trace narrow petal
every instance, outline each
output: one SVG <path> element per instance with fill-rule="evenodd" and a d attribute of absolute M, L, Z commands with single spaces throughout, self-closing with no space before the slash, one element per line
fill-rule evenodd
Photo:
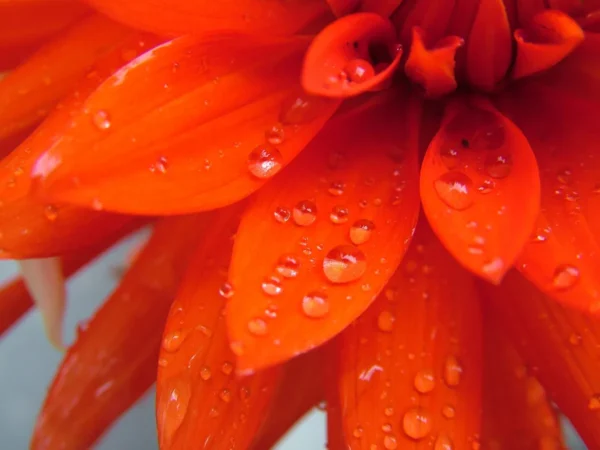
<path fill-rule="evenodd" d="M 413 29 L 417 27 L 424 31 L 432 42 L 436 42 L 444 37 L 450 21 L 453 8 L 455 8 L 456 0 L 430 0 L 426 2 L 415 0 L 404 1 L 398 9 L 393 15 L 391 20 L 395 23 L 402 43 L 410 43 L 413 36 Z"/>
<path fill-rule="evenodd" d="M 467 41 L 467 76 L 470 83 L 477 88 L 484 90 L 492 90 L 506 74 L 511 63 L 512 51 L 512 43 L 510 26 L 502 0 L 480 0 L 477 12 L 472 28 Z"/>
<path fill-rule="evenodd" d="M 0 337 L 5 332 L 33 306 L 33 301 L 23 280 L 19 279 L 15 279 L 0 288 Z M 141 225 L 140 221 L 132 221 L 130 226 L 125 227 L 112 234 L 107 234 L 87 247 L 77 252 L 63 256 L 61 265 L 64 277 L 68 277 L 76 272 L 101 253 L 108 248 L 112 246 L 115 242 L 136 229 Z"/>
<path fill-rule="evenodd" d="M 535 158 L 527 140 L 514 124 L 488 104 L 480 101 L 470 103 L 456 103 L 448 106 L 440 130 L 429 146 L 421 168 L 421 198 L 424 211 L 438 237 L 461 264 L 488 281 L 499 283 L 502 277 L 514 262 L 532 232 L 539 210 L 540 194 L 538 170 Z"/>
<path fill-rule="evenodd" d="M 521 78 L 547 69 L 557 64 L 576 49 L 584 40 L 584 32 L 574 19 L 559 11 L 547 10 L 534 16 L 530 24 L 525 28 L 516 30 L 513 35 L 517 43 L 517 54 L 512 73 L 513 78 Z"/>
<path fill-rule="evenodd" d="M 484 321 L 484 372 L 482 446 L 487 449 L 553 449 L 566 448 L 562 439 L 561 427 L 556 413 L 542 386 L 527 370 L 526 364 L 514 347 L 504 329 L 499 327 L 495 320 Z"/>
<path fill-rule="evenodd" d="M 457 265 L 428 229 L 419 229 L 402 265 L 390 281 L 387 289 L 363 315 L 341 335 L 342 349 L 339 359 L 339 391 L 346 443 L 349 449 L 395 448 L 418 449 L 475 448 L 479 443 L 481 413 L 481 317 L 476 289 L 472 277 Z"/>
<path fill-rule="evenodd" d="M 27 287 L 37 307 L 40 311 L 42 316 L 47 336 L 50 343 L 60 350 L 64 350 L 62 335 L 62 325 L 65 307 L 66 295 L 63 271 L 60 258 L 56 258 L 33 259 L 19 261 L 22 276 Z"/>
<path fill-rule="evenodd" d="M 503 334 L 510 337 L 528 367 L 532 369 L 532 374 L 541 382 L 547 393 L 560 409 L 571 421 L 589 448 L 600 448 L 600 326 L 597 322 L 576 311 L 568 309 L 544 296 L 513 270 L 507 277 L 501 288 L 486 289 L 485 305 L 490 308 L 486 317 L 503 330 Z"/>
<path fill-rule="evenodd" d="M 72 91 L 74 83 L 87 74 L 97 59 L 134 32 L 101 16 L 90 16 L 57 36 L 19 67 L 0 80 L 0 141 L 39 122 L 54 106 L 61 98 Z"/>
<path fill-rule="evenodd" d="M 374 13 L 358 13 L 338 20 L 323 30 L 312 42 L 305 56 L 302 78 L 302 85 L 310 93 L 327 97 L 342 98 L 355 96 L 378 87 L 393 75 L 399 64 L 402 53 L 401 48 L 397 42 L 395 30 L 391 22 Z"/>
<path fill-rule="evenodd" d="M 231 255 L 232 239 L 239 221 L 239 206 L 234 206 L 217 214 L 204 234 L 202 243 L 195 251 L 172 306 L 166 322 L 160 354 L 157 382 L 157 408 L 156 413 L 160 446 L 161 450 L 195 448 L 200 441 L 207 448 L 248 448 L 264 418 L 279 380 L 280 368 L 273 369 L 245 378 L 236 378 L 234 357 L 227 340 L 224 307 L 230 292 L 226 271 Z"/>
<path fill-rule="evenodd" d="M 308 43 L 306 38 L 265 38 L 228 33 L 213 35 L 189 36 L 170 41 L 148 52 L 118 71 L 85 100 L 68 125 L 64 124 L 58 133 L 62 138 L 41 156 L 33 170 L 42 196 L 53 200 L 123 212 L 147 214 L 170 214 L 212 209 L 233 203 L 253 192 L 299 153 L 336 109 L 339 102 L 312 98 L 298 90 L 297 80 L 303 51 Z"/>
<path fill-rule="evenodd" d="M 150 240 L 119 286 L 92 319 L 80 332 L 77 340 L 67 353 L 50 388 L 35 428 L 31 449 L 61 448 L 67 450 L 77 450 L 90 447 L 101 434 L 150 387 L 155 380 L 156 367 L 163 326 L 182 274 L 193 251 L 211 217 L 189 216 L 164 220 L 157 225 Z"/>
<path fill-rule="evenodd" d="M 398 265 L 411 238 L 418 214 L 418 197 L 416 188 L 420 103 L 413 99 L 385 96 L 388 101 L 381 105 L 369 104 L 332 120 L 292 167 L 261 190 L 245 213 L 236 238 L 230 276 L 236 293 L 228 303 L 228 333 L 238 352 L 240 370 L 257 369 L 283 361 L 322 344 L 337 334 L 366 309 Z"/>
<path fill-rule="evenodd" d="M 290 34 L 299 30 L 327 13 L 328 7 L 326 2 L 321 0 L 223 0 L 216 2 L 209 0 L 154 0 L 150 2 L 146 0 L 89 0 L 90 4 L 103 13 L 134 28 L 169 35 L 179 35 L 198 31 L 229 30 L 252 32 L 266 32 L 270 34 Z"/>

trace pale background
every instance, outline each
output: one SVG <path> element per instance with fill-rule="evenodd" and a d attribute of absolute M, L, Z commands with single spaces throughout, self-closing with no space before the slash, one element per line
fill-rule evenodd
<path fill-rule="evenodd" d="M 44 398 L 46 390 L 61 359 L 61 354 L 53 349 L 46 341 L 42 329 L 40 315 L 33 311 L 0 340 L 0 450 L 27 450 L 37 412 Z M 90 316 L 102 301 L 112 290 L 117 280 L 116 273 L 135 241 L 130 240 L 109 253 L 104 259 L 72 279 L 68 286 L 68 295 L 71 300 L 66 318 L 65 335 L 67 342 L 72 342 L 77 323 Z M 97 450 L 155 450 L 157 446 L 154 424 L 154 392 L 153 390 L 139 402 L 110 430 L 96 447 Z M 320 450 L 325 448 L 325 415 L 318 410 L 309 415 L 277 445 L 277 450 Z M 0 262 L 0 281 L 16 273 L 16 265 L 11 262 Z M 584 446 L 571 436 L 569 449 L 584 450 Z"/>

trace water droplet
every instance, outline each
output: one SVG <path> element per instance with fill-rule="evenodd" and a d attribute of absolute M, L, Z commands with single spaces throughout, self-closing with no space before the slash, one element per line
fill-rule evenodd
<path fill-rule="evenodd" d="M 344 71 L 349 81 L 356 83 L 362 83 L 370 79 L 375 75 L 375 71 L 373 67 L 370 62 L 363 59 L 355 59 L 348 62 L 345 66 Z"/>
<path fill-rule="evenodd" d="M 180 331 L 174 331 L 167 334 L 163 337 L 162 346 L 165 351 L 170 352 L 175 352 L 181 347 L 184 337 Z"/>
<path fill-rule="evenodd" d="M 565 264 L 557 267 L 554 273 L 553 277 L 552 284 L 555 289 L 560 291 L 567 290 L 573 287 L 578 281 L 580 277 L 580 272 L 578 268 L 572 265 Z"/>
<path fill-rule="evenodd" d="M 52 205 L 47 205 L 44 210 L 44 213 L 46 217 L 49 221 L 54 221 L 57 219 L 58 215 L 58 209 L 56 206 Z"/>
<path fill-rule="evenodd" d="M 291 214 L 291 213 L 289 209 L 281 207 L 277 207 L 274 212 L 274 217 L 277 222 L 281 223 L 285 223 L 290 220 Z"/>
<path fill-rule="evenodd" d="M 298 260 L 295 256 L 291 255 L 282 255 L 279 259 L 277 263 L 276 268 L 277 273 L 286 278 L 295 278 L 298 274 L 300 264 Z"/>
<path fill-rule="evenodd" d="M 226 299 L 230 299 L 234 294 L 234 289 L 232 285 L 228 282 L 224 282 L 219 289 L 219 295 L 224 298 Z"/>
<path fill-rule="evenodd" d="M 394 436 L 388 435 L 386 435 L 383 440 L 383 444 L 385 449 L 388 450 L 395 450 L 398 446 L 397 440 Z"/>
<path fill-rule="evenodd" d="M 431 431 L 432 427 L 432 421 L 428 412 L 420 408 L 413 408 L 406 412 L 403 417 L 403 429 L 407 436 L 413 439 L 417 440 L 425 438 Z"/>
<path fill-rule="evenodd" d="M 444 405 L 442 409 L 442 415 L 447 419 L 452 419 L 454 418 L 456 413 L 454 407 L 450 405 Z"/>
<path fill-rule="evenodd" d="M 486 173 L 490 176 L 497 179 L 501 179 L 505 178 L 510 174 L 512 167 L 512 157 L 508 154 L 498 154 L 496 155 L 488 155 L 485 160 L 484 165 Z"/>
<path fill-rule="evenodd" d="M 227 361 L 222 364 L 221 369 L 222 373 L 226 375 L 230 375 L 232 373 L 233 369 L 233 364 Z"/>
<path fill-rule="evenodd" d="M 318 117 L 320 113 L 321 107 L 325 100 L 314 97 L 302 92 L 301 92 L 296 95 L 292 95 L 283 103 L 279 119 L 285 125 L 296 125 L 310 122 Z"/>
<path fill-rule="evenodd" d="M 214 418 L 218 417 L 219 413 L 217 409 L 213 408 L 212 407 L 209 411 L 209 415 L 208 413 L 209 418 Z"/>
<path fill-rule="evenodd" d="M 447 357 L 444 366 L 444 380 L 448 387 L 453 387 L 458 386 L 461 380 L 463 369 L 461 365 L 456 357 L 451 355 Z"/>
<path fill-rule="evenodd" d="M 254 318 L 249 321 L 247 325 L 248 331 L 252 334 L 256 336 L 263 336 L 267 334 L 267 324 L 263 319 L 259 318 Z"/>
<path fill-rule="evenodd" d="M 349 219 L 349 212 L 347 208 L 340 206 L 335 206 L 332 210 L 330 214 L 330 219 L 332 223 L 337 224 L 341 224 L 346 223 Z"/>
<path fill-rule="evenodd" d="M 350 239 L 355 245 L 359 245 L 363 244 L 369 240 L 375 227 L 374 223 L 372 221 L 365 219 L 360 219 L 353 223 L 349 231 L 349 235 Z"/>
<path fill-rule="evenodd" d="M 315 291 L 304 296 L 302 303 L 302 310 L 308 317 L 313 318 L 321 318 L 325 316 L 329 311 L 329 304 L 328 300 L 327 295 L 321 292 Z"/>
<path fill-rule="evenodd" d="M 594 411 L 600 410 L 600 394 L 594 394 L 590 399 L 588 403 L 588 409 Z"/>
<path fill-rule="evenodd" d="M 576 346 L 580 345 L 582 341 L 582 336 L 576 333 L 572 333 L 569 338 L 569 341 L 571 345 Z"/>
<path fill-rule="evenodd" d="M 366 268 L 366 259 L 364 253 L 355 247 L 348 245 L 340 245 L 330 250 L 325 257 L 323 263 L 323 267 L 324 273 L 328 280 L 334 283 L 345 283 L 357 280 L 364 275 Z"/>
<path fill-rule="evenodd" d="M 162 426 L 162 435 L 165 442 L 170 443 L 175 433 L 182 423 L 187 413 L 189 403 L 191 396 L 191 390 L 189 384 L 184 382 L 180 379 L 176 378 L 171 378 L 165 384 L 157 403 L 157 409 L 159 420 Z"/>
<path fill-rule="evenodd" d="M 93 114 L 92 119 L 93 123 L 98 129 L 102 130 L 106 130 L 110 128 L 111 124 L 108 113 L 104 110 L 100 110 Z"/>
<path fill-rule="evenodd" d="M 343 183 L 339 181 L 334 181 L 329 185 L 328 190 L 329 194 L 333 195 L 334 196 L 339 196 L 343 195 L 345 187 L 344 183 Z"/>
<path fill-rule="evenodd" d="M 262 282 L 261 286 L 264 293 L 271 296 L 275 296 L 280 294 L 283 290 L 280 279 L 274 276 L 272 276 L 267 278 Z"/>
<path fill-rule="evenodd" d="M 317 208 L 314 202 L 307 200 L 303 200 L 296 204 L 293 210 L 293 218 L 295 223 L 300 226 L 309 226 L 313 224 L 316 220 Z"/>
<path fill-rule="evenodd" d="M 359 438 L 363 436 L 364 431 L 362 427 L 355 427 L 353 431 L 353 435 L 355 438 Z"/>
<path fill-rule="evenodd" d="M 247 400 L 250 396 L 250 390 L 248 387 L 244 386 L 241 386 L 239 390 L 239 398 L 242 400 Z"/>
<path fill-rule="evenodd" d="M 394 315 L 390 311 L 384 310 L 379 313 L 377 320 L 377 326 L 380 331 L 385 332 L 390 332 L 393 330 L 395 319 Z"/>
<path fill-rule="evenodd" d="M 386 407 L 384 410 L 384 415 L 387 417 L 391 417 L 394 413 L 394 411 L 392 407 Z"/>
<path fill-rule="evenodd" d="M 283 157 L 277 148 L 269 144 L 265 143 L 258 146 L 249 154 L 248 161 L 248 169 L 256 178 L 265 179 L 272 177 L 281 170 Z"/>
<path fill-rule="evenodd" d="M 245 350 L 244 345 L 241 341 L 235 341 L 230 343 L 230 348 L 233 353 L 237 356 L 240 356 L 244 354 Z"/>
<path fill-rule="evenodd" d="M 573 179 L 573 175 L 572 171 L 568 169 L 560 170 L 557 174 L 557 180 L 559 184 L 564 185 L 569 185 L 572 183 Z"/>
<path fill-rule="evenodd" d="M 440 148 L 439 153 L 441 161 L 445 165 L 447 169 L 452 170 L 458 168 L 460 162 L 459 157 L 459 152 L 456 146 L 449 141 L 445 141 Z"/>
<path fill-rule="evenodd" d="M 451 440 L 448 436 L 444 434 L 440 434 L 436 439 L 435 441 L 433 450 L 453 450 L 453 445 Z"/>
<path fill-rule="evenodd" d="M 231 400 L 231 392 L 227 389 L 223 389 L 219 394 L 220 399 L 226 403 L 229 403 Z"/>
<path fill-rule="evenodd" d="M 479 193 L 483 194 L 487 194 L 493 191 L 493 190 L 495 186 L 495 182 L 492 180 L 487 179 L 483 181 L 481 185 L 477 188 Z"/>
<path fill-rule="evenodd" d="M 460 172 L 448 172 L 437 179 L 434 183 L 434 188 L 439 198 L 449 207 L 459 211 L 465 210 L 473 204 L 472 185 L 472 180 L 466 175 Z"/>
<path fill-rule="evenodd" d="M 201 368 L 200 372 L 200 376 L 202 380 L 207 381 L 211 378 L 211 371 L 209 367 L 205 366 Z"/>
<path fill-rule="evenodd" d="M 417 391 L 423 394 L 429 393 L 434 389 L 435 385 L 435 377 L 433 371 L 429 369 L 423 369 L 418 372 L 415 376 L 414 381 L 414 386 Z"/>
<path fill-rule="evenodd" d="M 283 143 L 285 135 L 284 129 L 281 124 L 276 124 L 265 131 L 265 137 L 268 143 L 272 145 L 279 145 Z"/>
<path fill-rule="evenodd" d="M 381 428 L 383 432 L 388 433 L 390 433 L 392 430 L 392 425 L 389 423 L 384 423 Z"/>
<path fill-rule="evenodd" d="M 168 366 L 168 360 L 164 358 L 160 358 L 158 361 L 158 366 L 164 368 Z"/>
<path fill-rule="evenodd" d="M 168 165 L 168 161 L 166 157 L 164 156 L 160 156 L 154 163 L 150 168 L 151 173 L 158 173 L 165 174 L 167 171 Z"/>

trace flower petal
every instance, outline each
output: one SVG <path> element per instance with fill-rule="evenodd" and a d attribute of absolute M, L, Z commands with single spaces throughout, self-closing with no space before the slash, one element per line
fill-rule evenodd
<path fill-rule="evenodd" d="M 529 238 L 539 211 L 539 187 L 538 170 L 534 156 L 527 140 L 513 123 L 486 103 L 480 101 L 470 104 L 456 103 L 448 106 L 441 129 L 430 144 L 421 167 L 421 197 L 424 211 L 437 235 L 458 261 L 470 270 L 491 282 L 498 283 L 513 263 Z"/>
<path fill-rule="evenodd" d="M 265 416 L 280 375 L 279 369 L 273 369 L 242 379 L 236 378 L 234 363 L 235 357 L 230 349 L 226 334 L 225 318 L 223 313 L 228 292 L 224 284 L 227 280 L 226 268 L 231 256 L 232 237 L 239 221 L 240 208 L 236 206 L 217 213 L 203 236 L 203 241 L 194 254 L 166 322 L 160 354 L 157 383 L 157 420 L 160 446 L 161 450 L 194 448 L 199 443 L 211 448 L 248 448 Z"/>
<path fill-rule="evenodd" d="M 211 216 L 189 216 L 163 220 L 157 225 L 151 238 L 116 290 L 80 333 L 77 340 L 67 353 L 49 391 L 35 428 L 31 449 L 61 448 L 67 450 L 77 450 L 90 447 L 94 442 L 119 415 L 133 404 L 155 381 L 155 370 L 163 325 L 183 272 L 196 243 L 201 239 L 203 229 Z"/>
<path fill-rule="evenodd" d="M 201 31 L 230 30 L 253 32 L 266 32 L 270 34 L 291 34 L 299 30 L 327 13 L 327 3 L 322 0 L 223 0 L 216 2 L 209 0 L 154 0 L 150 2 L 146 0 L 89 0 L 90 4 L 98 10 L 115 19 L 135 28 L 167 35 L 179 35 Z"/>
<path fill-rule="evenodd" d="M 366 12 L 372 12 L 377 14 L 383 17 L 389 17 L 400 5 L 404 0 L 360 0 L 360 10 Z"/>
<path fill-rule="evenodd" d="M 228 303 L 228 324 L 230 338 L 238 353 L 239 368 L 243 371 L 257 369 L 283 361 L 322 344 L 337 334 L 366 309 L 397 267 L 411 238 L 418 214 L 418 199 L 416 188 L 420 101 L 385 96 L 388 103 L 365 105 L 333 120 L 292 167 L 261 190 L 245 213 L 236 238 L 230 276 L 236 293 Z"/>
<path fill-rule="evenodd" d="M 600 444 L 600 329 L 599 323 L 574 310 L 570 310 L 551 300 L 540 293 L 517 273 L 513 271 L 506 278 L 501 289 L 493 288 L 486 289 L 485 305 L 490 308 L 487 315 L 490 322 L 494 322 L 503 330 L 503 334 L 510 337 L 528 367 L 532 368 L 534 374 L 540 381 L 550 397 L 571 421 L 589 448 L 598 448 Z"/>
<path fill-rule="evenodd" d="M 307 44 L 306 38 L 266 38 L 228 33 L 213 35 L 189 36 L 170 41 L 148 52 L 124 67 L 107 80 L 87 99 L 69 123 L 64 123 L 59 140 L 39 159 L 33 170 L 42 194 L 54 200 L 130 213 L 153 214 L 170 214 L 212 209 L 236 202 L 260 187 L 271 176 L 295 157 L 317 132 L 338 106 L 338 102 L 311 98 L 298 90 L 297 81 L 301 55 Z"/>
<path fill-rule="evenodd" d="M 432 42 L 436 42 L 444 37 L 452 15 L 452 11 L 455 7 L 456 0 L 430 0 L 426 2 L 415 0 L 410 1 L 405 1 L 394 13 L 391 19 L 399 30 L 398 34 L 403 44 L 407 44 L 411 42 L 414 28 L 417 27 L 424 31 L 428 37 Z"/>
<path fill-rule="evenodd" d="M 400 62 L 402 51 L 396 39 L 396 32 L 391 22 L 374 13 L 358 13 L 341 18 L 327 27 L 314 38 L 306 54 L 302 74 L 302 85 L 310 93 L 326 97 L 341 98 L 355 96 L 370 90 L 374 90 L 392 76 Z"/>
<path fill-rule="evenodd" d="M 484 370 L 482 443 L 484 448 L 495 449 L 504 449 L 565 448 L 559 421 L 552 405 L 539 381 L 527 373 L 526 365 L 510 341 L 506 331 L 493 321 L 484 321 Z"/>
<path fill-rule="evenodd" d="M 448 448 L 466 449 L 478 444 L 481 416 L 481 318 L 477 295 L 472 277 L 457 265 L 426 227 L 419 229 L 401 267 L 391 279 L 387 289 L 362 316 L 341 335 L 342 349 L 339 359 L 340 370 L 339 391 L 347 446 L 352 449 L 391 448 Z"/>

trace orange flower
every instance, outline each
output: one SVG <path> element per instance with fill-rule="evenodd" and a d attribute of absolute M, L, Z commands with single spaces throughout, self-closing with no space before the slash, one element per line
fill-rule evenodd
<path fill-rule="evenodd" d="M 600 88 L 600 2 L 593 0 L 331 0 L 153 0 L 89 0 L 102 15 L 65 1 L 18 0 L 0 3 L 0 17 L 16 17 L 0 31 L 0 48 L 8 48 L 2 67 L 15 67 L 0 82 L 0 147 L 5 156 L 0 165 L 0 246 L 4 257 L 21 260 L 25 282 L 16 281 L 0 294 L 3 331 L 30 307 L 25 284 L 44 314 L 49 337 L 59 347 L 64 294 L 62 276 L 72 273 L 118 239 L 152 219 L 155 231 L 116 289 L 69 350 L 47 396 L 32 440 L 32 449 L 86 449 L 156 380 L 160 448 L 268 448 L 298 417 L 320 401 L 327 400 L 329 448 L 376 449 L 432 448 L 436 450 L 561 448 L 562 439 L 552 400 L 573 423 L 590 449 L 600 448 L 600 164 L 598 160 Z M 29 55 L 41 39 L 47 43 Z"/>

